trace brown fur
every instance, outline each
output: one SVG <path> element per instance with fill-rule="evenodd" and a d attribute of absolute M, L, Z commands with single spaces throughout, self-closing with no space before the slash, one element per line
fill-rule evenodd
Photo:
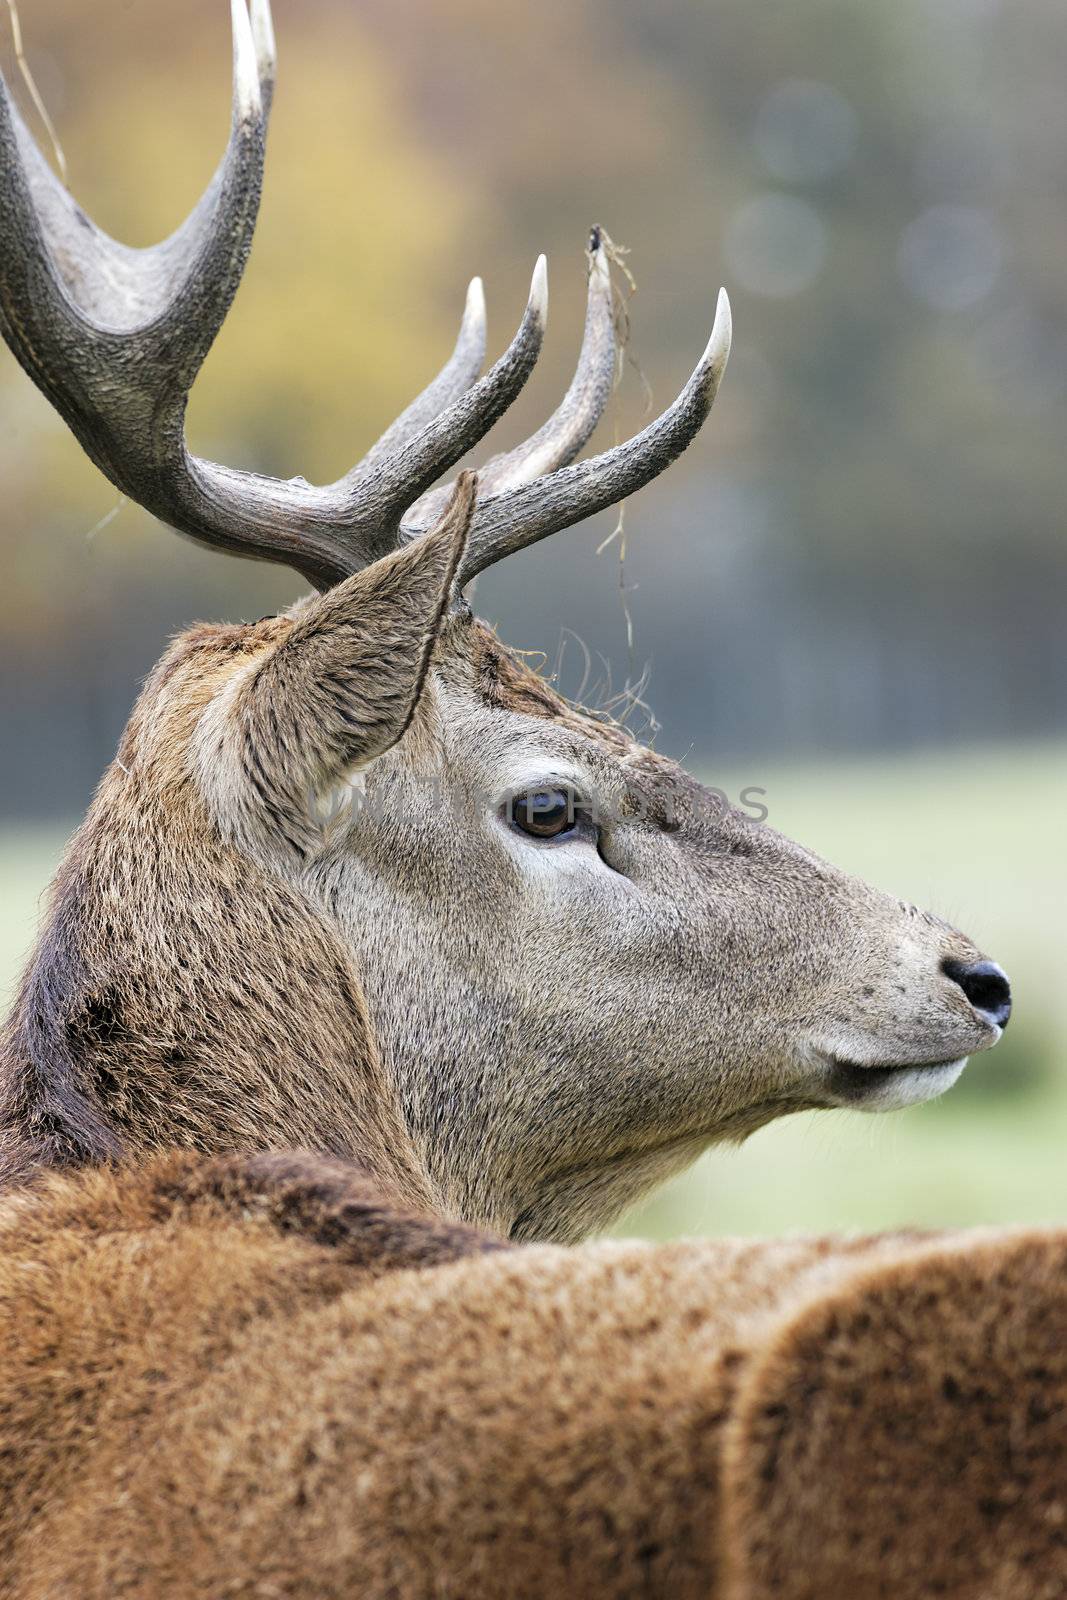
<path fill-rule="evenodd" d="M 138 1173 L 43 1178 L 0 1214 L 0 1594 L 7 1600 L 245 1597 L 542 1600 L 559 1595 L 717 1600 L 948 1595 L 964 1600 L 1052 1600 L 1063 1577 L 1063 1435 L 1053 1409 L 1062 1388 L 1063 1239 L 1039 1234 L 686 1244 L 502 1248 L 487 1238 L 396 1212 L 358 1175 L 302 1158 L 200 1163 L 182 1155 L 159 1157 Z"/>
<path fill-rule="evenodd" d="M 174 642 L 144 689 L 118 752 L 56 879 L 43 936 L 0 1044 L 0 1167 L 14 1179 L 37 1160 L 61 1164 L 133 1157 L 175 1145 L 207 1152 L 304 1147 L 354 1159 L 409 1200 L 525 1237 L 579 1238 L 716 1138 L 741 1137 L 782 1111 L 843 1101 L 826 1064 L 812 1063 L 807 1034 L 857 1030 L 861 1048 L 904 1059 L 960 1055 L 993 1039 L 939 965 L 978 954 L 959 933 L 855 881 L 721 804 L 679 767 L 563 701 L 476 622 L 454 617 L 440 634 L 429 680 L 425 669 L 458 546 L 448 528 L 289 614 L 242 628 L 201 626 Z M 513 748 L 528 748 L 535 775 L 563 758 L 607 805 L 602 853 L 609 862 L 572 911 L 573 872 L 548 885 L 560 855 L 509 856 L 475 786 L 497 787 Z M 354 780 L 385 806 L 375 815 L 324 828 L 315 800 Z M 641 897 L 620 900 L 615 884 L 631 878 Z M 560 1112 L 579 1085 L 589 1101 Z"/>
<path fill-rule="evenodd" d="M 235 5 L 235 143 L 216 200 L 196 217 L 215 237 L 97 270 L 93 225 L 52 196 L 48 253 L 25 207 L 11 129 L 2 329 L 19 357 L 118 486 L 198 538 L 292 562 L 328 592 L 249 627 L 198 627 L 175 642 L 150 679 L 54 886 L 44 930 L 0 1043 L 0 1600 L 279 1600 L 685 1596 L 731 1600 L 943 1593 L 992 1600 L 1050 1600 L 1062 1571 L 1062 1238 L 1039 1236 L 556 1248 L 589 1232 L 704 1148 L 804 1106 L 889 1108 L 938 1094 L 999 1033 L 1008 1005 L 967 970 L 980 954 L 959 931 L 853 879 L 746 817 L 620 729 L 568 706 L 455 603 L 456 579 L 662 471 L 707 416 L 730 346 L 725 296 L 706 357 L 672 413 L 596 467 L 492 502 L 465 563 L 475 486 L 465 473 L 438 525 L 404 545 L 399 518 L 517 391 L 543 334 L 543 270 L 511 355 L 428 427 L 428 406 L 462 387 L 478 335 L 477 294 L 454 362 L 387 436 L 386 454 L 325 491 L 188 463 L 181 441 L 186 389 L 233 294 L 250 241 L 273 71 L 267 10 Z M 585 353 L 563 409 L 496 487 L 571 460 L 607 396 L 613 364 L 608 266 L 594 229 Z M 572 792 L 578 824 L 554 840 L 534 839 L 511 800 L 548 788 Z M 77 397 L 67 396 L 70 344 L 49 335 L 78 301 Z M 144 329 L 115 311 L 127 284 L 153 309 Z M 540 492 L 550 521 L 520 528 Z M 186 267 L 193 273 L 169 307 L 158 304 Z"/>
<path fill-rule="evenodd" d="M 514 1249 L 509 1239 L 577 1238 L 715 1138 L 736 1137 L 799 1105 L 851 1103 L 903 1080 L 926 1092 L 923 1061 L 985 1046 L 995 1033 L 939 965 L 976 953 L 960 933 L 855 881 L 721 805 L 677 766 L 564 703 L 466 615 L 442 616 L 466 527 L 461 518 L 290 614 L 243 628 L 198 628 L 176 641 L 151 678 L 63 868 L 0 1054 L 0 1600 L 263 1597 L 704 1596 L 776 1593 L 782 1559 L 745 1487 L 762 1438 L 746 1434 L 748 1374 L 774 1367 L 794 1322 L 894 1267 L 881 1316 L 900 1320 L 929 1247 L 908 1235 L 869 1241 Z M 523 783 L 563 765 L 606 802 L 597 836 L 552 852 L 509 831 L 493 798 L 518 751 Z M 1054 1240 L 1025 1284 L 1036 1314 L 1026 1340 L 990 1366 L 994 1410 L 1035 1389 L 1052 1312 Z M 826 1391 L 830 1433 L 812 1442 L 837 1460 L 841 1430 L 888 1429 L 874 1472 L 894 1471 L 893 1387 L 882 1370 L 840 1418 L 834 1372 L 810 1380 Z M 1019 1522 L 1011 1600 L 1040 1599 L 1055 1551 L 1026 1507 Z M 1013 1314 L 1012 1238 L 975 1250 L 968 1293 Z M 834 1581 L 869 1571 L 869 1549 L 837 1494 Z M 1004 1429 L 980 1446 L 979 1498 L 956 1493 L 963 1525 L 1004 1478 Z M 354 783 L 386 804 L 323 827 L 316 799 Z M 1026 1495 L 1047 1497 L 1056 1441 L 1036 1434 Z M 938 1289 L 926 1353 L 967 1338 Z M 824 1035 L 880 1052 L 840 1083 Z M 853 1501 L 878 1526 L 874 1489 Z M 909 1571 L 895 1546 L 886 1571 Z"/>
<path fill-rule="evenodd" d="M 219 834 L 189 770 L 190 744 L 207 708 L 226 685 L 238 688 L 243 700 L 228 730 L 240 747 L 231 757 L 242 773 L 234 804 L 257 802 L 256 823 L 301 860 L 308 849 L 305 788 L 398 740 L 410 726 L 469 520 L 469 493 L 460 520 L 446 518 L 436 533 L 291 617 L 266 619 L 250 627 L 198 627 L 174 642 L 145 687 L 119 749 L 53 886 L 45 931 L 4 1035 L 0 1061 L 0 1176 L 23 1176 L 35 1162 L 74 1164 L 178 1145 L 205 1151 L 309 1146 L 326 1153 L 360 1156 L 380 1180 L 416 1202 L 428 1196 L 381 1067 L 353 959 L 326 918 L 295 885 Z M 313 720 L 319 742 L 310 748 L 302 730 Z"/>
<path fill-rule="evenodd" d="M 727 1600 L 817 1600 L 842 1594 L 865 1600 L 896 1600 L 902 1596 L 951 1596 L 955 1600 L 1060 1600 L 1067 1591 L 1067 1239 L 1053 1233 L 957 1236 L 866 1271 L 813 1300 L 785 1319 L 744 1375 L 724 1445 L 727 1498 L 723 1548 L 731 1553 Z"/>

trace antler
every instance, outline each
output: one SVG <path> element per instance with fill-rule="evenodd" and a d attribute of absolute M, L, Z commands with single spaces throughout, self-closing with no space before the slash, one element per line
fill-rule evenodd
<path fill-rule="evenodd" d="M 710 411 L 729 357 L 732 329 L 730 306 L 726 290 L 720 289 L 711 336 L 700 361 L 677 400 L 633 439 L 586 461 L 569 466 L 596 422 L 578 437 L 578 427 L 568 429 L 566 420 L 582 367 L 558 412 L 540 433 L 508 456 L 494 458 L 487 470 L 500 474 L 490 482 L 496 493 L 481 496 L 472 521 L 467 550 L 459 572 L 460 586 L 503 558 L 628 497 L 666 469 L 695 437 Z"/>
<path fill-rule="evenodd" d="M 201 200 L 177 232 L 152 249 L 129 249 L 95 227 L 56 178 L 0 81 L 0 328 L 14 354 L 112 483 L 167 524 L 214 548 L 290 565 L 323 590 L 430 527 L 443 510 L 450 488 L 430 489 L 492 426 L 526 383 L 540 350 L 548 311 L 545 258 L 536 263 L 526 312 L 508 349 L 479 380 L 485 349 L 485 309 L 480 279 L 472 280 L 454 353 L 439 374 L 348 474 L 327 487 L 240 471 L 193 456 L 185 444 L 184 421 L 189 390 L 229 310 L 249 254 L 259 203 L 276 56 L 268 0 L 231 0 L 234 63 L 232 129 L 225 156 Z M 598 229 L 589 250 L 589 291 L 585 333 L 575 378 L 558 410 L 529 441 L 487 462 L 461 582 L 502 557 L 626 496 L 665 468 L 693 437 L 710 409 L 729 349 L 729 307 L 722 292 L 709 348 L 678 402 L 633 440 L 587 462 L 570 466 L 602 416 L 613 381 L 616 360 L 609 265 Z"/>

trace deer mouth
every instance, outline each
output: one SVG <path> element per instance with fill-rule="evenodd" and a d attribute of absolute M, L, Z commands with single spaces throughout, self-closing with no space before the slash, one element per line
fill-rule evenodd
<path fill-rule="evenodd" d="M 834 1104 L 860 1110 L 876 1111 L 897 1109 L 937 1097 L 955 1084 L 967 1064 L 967 1056 L 955 1058 L 874 1066 L 866 1066 L 837 1057 L 828 1057 L 829 1074 L 827 1088 Z"/>

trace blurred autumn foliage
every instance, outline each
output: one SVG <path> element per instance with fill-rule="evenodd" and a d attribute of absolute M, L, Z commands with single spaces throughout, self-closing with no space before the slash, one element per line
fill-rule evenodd
<path fill-rule="evenodd" d="M 536 251 L 550 253 L 553 324 L 541 371 L 498 432 L 504 445 L 536 426 L 564 388 L 580 334 L 585 230 L 597 220 L 633 249 L 633 351 L 660 407 L 679 387 L 703 345 L 720 281 L 735 300 L 736 349 L 713 421 L 682 464 L 628 507 L 622 579 L 610 517 L 552 540 L 484 580 L 478 601 L 513 643 L 556 649 L 563 629 L 576 629 L 615 663 L 615 686 L 653 658 L 652 698 L 668 749 L 699 756 L 1004 737 L 1064 727 L 1064 404 L 1067 397 L 1067 15 L 1057 0 L 766 0 L 346 0 L 275 0 L 280 66 L 261 223 L 245 284 L 193 395 L 189 435 L 200 453 L 279 474 L 326 478 L 344 471 L 448 354 L 469 276 L 485 275 L 494 354 L 515 325 Z M 6 811 L 76 812 L 112 747 L 135 686 L 169 632 L 194 615 L 259 615 L 300 592 L 290 575 L 206 555 L 168 533 L 116 498 L 10 358 L 0 361 L 0 660 Z M 104 227 L 130 243 L 147 243 L 176 226 L 210 174 L 227 134 L 229 50 L 225 1 L 20 0 L 26 53 L 65 146 L 73 192 Z M 629 370 L 600 443 L 642 424 L 643 386 Z M 577 688 L 581 651 L 569 651 L 563 686 Z M 16 94 L 22 87 L 6 41 L 0 59 Z"/>

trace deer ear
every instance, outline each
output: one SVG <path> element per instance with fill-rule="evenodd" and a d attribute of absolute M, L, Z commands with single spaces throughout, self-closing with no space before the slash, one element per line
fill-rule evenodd
<path fill-rule="evenodd" d="M 425 682 L 433 649 L 451 599 L 474 508 L 477 482 L 474 473 L 463 473 L 439 522 L 428 534 L 387 555 L 321 596 L 301 615 L 289 634 L 211 709 L 211 727 L 201 727 L 199 768 L 220 823 L 243 833 L 254 820 L 282 838 L 303 857 L 322 836 L 321 798 L 330 787 L 390 749 L 408 729 Z"/>

